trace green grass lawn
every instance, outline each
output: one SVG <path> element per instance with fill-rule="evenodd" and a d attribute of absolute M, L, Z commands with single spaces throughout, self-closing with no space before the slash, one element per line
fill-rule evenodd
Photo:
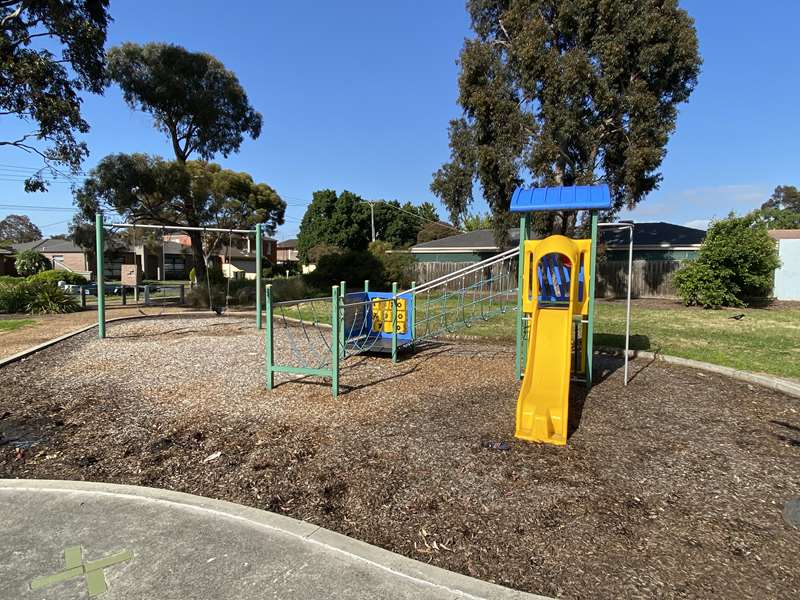
<path fill-rule="evenodd" d="M 748 371 L 761 372 L 800 379 L 800 308 L 712 310 L 680 307 L 650 307 L 638 305 L 632 309 L 631 347 L 718 364 Z M 625 302 L 606 303 L 596 303 L 597 322 L 595 344 L 619 347 L 624 343 L 625 319 Z M 740 321 L 732 316 L 745 314 Z"/>
<path fill-rule="evenodd" d="M 708 362 L 744 370 L 800 379 L 800 308 L 713 310 L 686 307 L 659 302 L 648 305 L 647 301 L 635 302 L 632 309 L 631 332 L 631 349 L 644 350 Z M 596 302 L 595 346 L 624 348 L 625 316 L 625 302 Z M 457 329 L 454 334 L 482 337 L 495 340 L 512 342 L 514 338 L 515 316 L 513 310 L 485 321 L 473 322 L 470 327 Z M 315 301 L 315 311 L 308 305 L 286 308 L 286 316 L 330 323 L 330 301 Z M 456 305 L 448 303 L 448 312 L 455 314 Z M 731 317 L 744 313 L 743 319 L 737 320 Z M 418 321 L 422 318 L 419 306 L 417 314 Z"/>
<path fill-rule="evenodd" d="M 9 332 L 13 331 L 32 325 L 36 323 L 36 321 L 32 319 L 9 319 L 7 320 L 0 320 L 0 333 Z"/>

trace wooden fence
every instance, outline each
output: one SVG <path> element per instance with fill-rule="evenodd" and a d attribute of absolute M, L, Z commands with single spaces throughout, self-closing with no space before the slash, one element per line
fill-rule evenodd
<path fill-rule="evenodd" d="M 634 260 L 632 267 L 632 298 L 676 298 L 677 294 L 673 281 L 673 275 L 682 265 L 683 261 L 663 260 Z M 627 261 L 605 261 L 599 268 L 596 292 L 596 297 L 626 297 Z M 465 262 L 416 262 L 413 267 L 413 278 L 420 284 L 448 274 L 470 265 Z"/>
<path fill-rule="evenodd" d="M 683 261 L 665 260 L 634 260 L 632 267 L 632 298 L 677 298 L 677 292 L 673 280 L 673 275 L 682 265 Z M 627 288 L 627 261 L 608 261 L 599 266 L 597 285 L 597 297 L 625 297 Z"/>

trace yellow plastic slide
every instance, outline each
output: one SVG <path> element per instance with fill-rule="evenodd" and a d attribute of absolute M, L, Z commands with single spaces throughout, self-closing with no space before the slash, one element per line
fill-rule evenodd
<path fill-rule="evenodd" d="M 586 298 L 579 299 L 579 265 L 584 262 L 584 273 L 588 273 L 587 245 L 584 240 L 574 240 L 556 234 L 540 241 L 526 242 L 524 261 L 523 311 L 530 315 L 527 352 L 524 376 L 517 404 L 516 427 L 516 438 L 559 445 L 566 445 L 572 347 L 573 314 L 582 314 Z M 568 301 L 556 305 L 539 302 L 540 286 L 537 270 L 541 259 L 550 254 L 561 255 L 562 264 L 569 265 L 570 273 Z"/>

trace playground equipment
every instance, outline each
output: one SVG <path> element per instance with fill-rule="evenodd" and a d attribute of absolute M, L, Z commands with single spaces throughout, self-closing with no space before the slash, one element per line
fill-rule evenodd
<path fill-rule="evenodd" d="M 624 367 L 624 381 L 627 386 L 633 229 L 633 223 L 598 223 L 598 211 L 611 209 L 610 193 L 606 185 L 568 187 L 516 189 L 511 201 L 511 212 L 521 212 L 518 247 L 399 293 L 395 283 L 391 292 L 371 293 L 367 282 L 363 293 L 346 294 L 344 282 L 333 288 L 331 299 L 310 299 L 273 304 L 267 291 L 267 385 L 271 390 L 276 372 L 330 377 L 334 396 L 339 392 L 339 370 L 346 357 L 370 351 L 390 352 L 394 362 L 401 350 L 512 311 L 516 312 L 516 378 L 523 381 L 517 403 L 516 436 L 522 439 L 562 445 L 566 443 L 569 412 L 569 392 L 572 381 L 591 386 L 593 371 L 593 336 L 598 228 L 626 229 L 629 233 L 628 274 Z M 528 213 L 540 211 L 570 211 L 589 210 L 590 239 L 575 240 L 557 234 L 541 240 L 532 240 Z M 273 322 L 285 330 L 291 357 L 276 358 L 272 330 Z M 301 350 L 303 338 L 309 343 L 318 340 L 316 353 Z"/>
<path fill-rule="evenodd" d="M 372 291 L 367 280 L 362 291 L 347 293 L 345 281 L 333 287 L 331 297 L 273 302 L 271 286 L 267 286 L 265 297 L 265 373 L 268 390 L 274 387 L 274 373 L 285 373 L 301 377 L 318 376 L 330 379 L 333 396 L 339 393 L 340 370 L 346 358 L 369 352 L 390 354 L 393 362 L 397 362 L 399 354 L 435 338 L 515 310 L 517 301 L 516 265 L 518 251 L 513 249 L 420 286 L 413 285 L 402 292 L 394 282 L 391 293 Z M 275 343 L 275 333 L 281 331 L 280 356 Z"/>
<path fill-rule="evenodd" d="M 564 445 L 567 439 L 569 395 L 570 384 L 573 379 L 582 381 L 590 388 L 592 380 L 595 272 L 598 223 L 597 210 L 612 207 L 607 185 L 566 188 L 551 188 L 517 189 L 512 198 L 510 211 L 524 213 L 539 211 L 590 210 L 591 239 L 575 240 L 559 235 L 553 235 L 541 240 L 527 240 L 527 222 L 523 215 L 520 227 L 520 257 L 522 262 L 520 294 L 521 308 L 517 315 L 518 331 L 518 366 L 525 362 L 522 385 L 518 398 L 515 435 L 522 439 Z M 524 320 L 526 324 L 527 350 L 522 358 L 520 330 Z"/>
<path fill-rule="evenodd" d="M 256 328 L 261 330 L 262 324 L 263 302 L 263 286 L 261 265 L 263 261 L 263 237 L 261 224 L 256 224 L 253 230 L 209 227 L 175 226 L 168 226 L 133 223 L 105 223 L 102 213 L 97 213 L 95 217 L 95 244 L 98 324 L 98 336 L 101 340 L 106 337 L 105 292 L 105 281 L 104 272 L 105 264 L 104 251 L 105 247 L 104 234 L 106 228 L 132 229 L 135 235 L 136 229 L 150 229 L 161 230 L 161 237 L 162 265 L 164 254 L 164 235 L 166 231 L 176 231 L 180 232 L 197 231 L 208 233 L 228 234 L 228 258 L 230 263 L 230 247 L 232 234 L 249 235 L 255 235 L 255 246 L 256 276 Z M 224 306 L 214 306 L 211 297 L 211 290 L 209 284 L 209 308 L 221 316 L 227 310 L 230 285 L 230 278 L 228 278 Z M 152 316 L 146 314 L 139 307 L 139 312 L 146 316 Z M 205 255 L 204 260 L 208 261 L 209 255 Z M 164 311 L 163 301 L 160 314 Z"/>

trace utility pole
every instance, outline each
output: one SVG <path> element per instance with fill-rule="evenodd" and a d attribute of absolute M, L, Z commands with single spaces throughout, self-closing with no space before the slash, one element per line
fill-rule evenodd
<path fill-rule="evenodd" d="M 374 204 L 371 200 L 369 203 L 370 204 L 371 212 L 371 224 L 372 242 L 375 242 L 376 238 L 375 233 L 374 212 Z"/>

